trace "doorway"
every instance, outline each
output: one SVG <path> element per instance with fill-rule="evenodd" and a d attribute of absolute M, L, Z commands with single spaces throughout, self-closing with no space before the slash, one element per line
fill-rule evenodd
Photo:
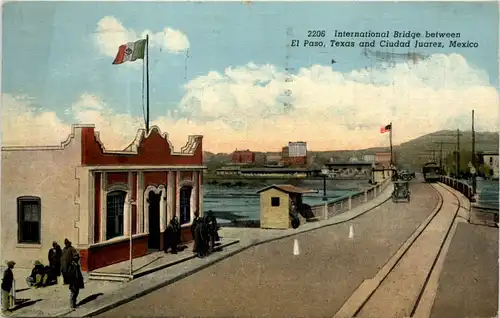
<path fill-rule="evenodd" d="M 160 250 L 160 203 L 161 195 L 155 193 L 151 191 L 148 198 L 149 200 L 149 227 L 148 250 Z"/>

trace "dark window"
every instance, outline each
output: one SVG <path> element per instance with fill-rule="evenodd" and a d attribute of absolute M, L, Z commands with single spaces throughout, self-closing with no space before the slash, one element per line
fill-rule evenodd
<path fill-rule="evenodd" d="M 18 243 L 30 243 L 39 244 L 41 240 L 41 201 L 39 197 L 26 196 L 17 198 L 18 208 Z"/>
<path fill-rule="evenodd" d="M 271 206 L 275 207 L 280 206 L 280 198 L 278 197 L 272 197 L 271 200 Z"/>
<path fill-rule="evenodd" d="M 126 196 L 126 192 L 118 190 L 119 191 L 113 191 L 107 194 L 107 199 L 106 222 L 106 239 L 110 239 L 115 237 L 124 236 L 124 205 Z"/>
<path fill-rule="evenodd" d="M 191 213 L 190 212 L 191 209 L 190 204 L 192 188 L 188 186 L 185 186 L 180 189 L 180 225 L 185 224 L 190 222 Z"/>
<path fill-rule="evenodd" d="M 490 161 L 489 159 L 490 162 L 490 165 L 493 165 L 493 157 L 490 157 Z"/>

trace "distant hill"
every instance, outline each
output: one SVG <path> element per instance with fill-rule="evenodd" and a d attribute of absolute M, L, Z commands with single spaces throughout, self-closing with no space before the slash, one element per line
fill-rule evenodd
<path fill-rule="evenodd" d="M 452 153 L 456 150 L 457 140 L 456 131 L 450 131 L 444 130 L 425 135 L 404 143 L 394 148 L 397 163 L 407 165 L 414 167 L 416 166 L 420 167 L 426 162 L 434 159 L 439 162 L 441 150 L 441 141 L 442 143 L 443 159 L 448 154 Z M 495 132 L 475 132 L 476 146 L 476 152 L 487 151 L 494 151 L 498 152 L 499 148 L 499 134 Z M 472 131 L 464 131 L 460 133 L 460 153 L 472 153 Z"/>
<path fill-rule="evenodd" d="M 441 142 L 443 143 L 442 147 L 443 157 L 455 151 L 457 142 L 456 131 L 444 130 L 427 134 L 393 147 L 394 156 L 398 167 L 410 169 L 411 168 L 419 168 L 427 162 L 433 159 L 433 149 L 434 151 L 434 160 L 439 161 L 440 156 Z M 367 155 L 374 154 L 378 152 L 387 152 L 391 149 L 388 147 L 378 147 L 356 150 L 348 150 L 308 151 L 308 157 L 314 161 L 313 166 L 319 166 L 327 162 L 332 158 L 341 161 L 347 160 L 352 156 L 356 156 L 361 159 L 363 155 Z M 476 152 L 487 151 L 499 151 L 499 134 L 495 132 L 476 132 Z M 231 162 L 231 154 L 221 153 L 216 154 L 206 151 L 204 153 L 204 162 L 210 170 Z M 471 152 L 472 148 L 472 131 L 460 131 L 460 152 Z M 256 152 L 257 157 L 268 154 L 274 154 L 277 152 Z"/>

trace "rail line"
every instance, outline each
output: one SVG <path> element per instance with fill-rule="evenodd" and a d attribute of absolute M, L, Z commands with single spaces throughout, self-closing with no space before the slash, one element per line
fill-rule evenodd
<path fill-rule="evenodd" d="M 422 296 L 428 285 L 432 273 L 441 254 L 453 227 L 454 222 L 462 206 L 459 198 L 456 194 L 440 184 L 429 184 L 435 189 L 439 196 L 439 202 L 434 210 L 418 228 L 414 231 L 393 256 L 384 265 L 374 278 L 365 280 L 344 304 L 339 311 L 335 314 L 334 318 L 361 317 L 359 315 L 377 292 L 381 290 L 382 285 L 391 274 L 395 274 L 397 266 L 401 264 L 408 251 L 413 247 L 417 247 L 419 239 L 426 231 L 442 210 L 444 201 L 443 195 L 438 191 L 438 187 L 445 190 L 453 195 L 457 201 L 457 207 L 453 214 L 451 221 L 443 237 L 435 257 L 432 261 L 429 271 L 426 274 L 424 282 L 412 304 L 406 308 L 411 308 L 409 317 L 413 317 L 420 303 Z"/>
<path fill-rule="evenodd" d="M 452 191 L 451 191 L 446 187 L 439 185 L 444 189 L 453 195 L 456 199 L 458 203 L 457 208 L 454 214 L 453 220 L 450 225 L 442 242 L 440 245 L 438 252 L 425 279 L 424 284 L 421 289 L 414 305 L 412 309 L 410 317 L 413 317 L 420 303 L 423 294 L 429 282 L 431 275 L 435 268 L 436 264 L 440 257 L 444 247 L 450 234 L 453 227 L 454 220 L 456 219 L 460 210 L 463 206 L 462 205 L 459 197 Z"/>

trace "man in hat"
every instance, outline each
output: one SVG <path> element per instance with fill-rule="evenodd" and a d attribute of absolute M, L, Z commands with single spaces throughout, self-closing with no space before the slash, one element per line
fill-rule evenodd
<path fill-rule="evenodd" d="M 61 262 L 61 270 L 63 277 L 64 284 L 68 284 L 68 279 L 67 274 L 69 266 L 71 263 L 73 259 L 78 253 L 74 247 L 73 247 L 71 242 L 66 238 L 64 242 L 65 246 L 62 251 Z"/>
<path fill-rule="evenodd" d="M 67 278 L 69 286 L 70 294 L 70 305 L 72 309 L 75 309 L 77 304 L 77 299 L 80 289 L 84 289 L 84 282 L 82 273 L 80 268 L 79 259 L 80 258 L 78 253 L 72 255 L 72 259 L 68 266 L 67 274 Z"/>
<path fill-rule="evenodd" d="M 61 262 L 62 250 L 58 243 L 55 240 L 52 244 L 52 247 L 49 251 L 48 255 L 49 265 L 51 270 L 51 274 L 56 278 L 60 276 L 61 270 Z"/>
<path fill-rule="evenodd" d="M 12 270 L 14 267 L 15 263 L 14 261 L 11 261 L 7 262 L 7 268 L 4 272 L 4 273 L 1 286 L 2 292 L 2 312 L 9 312 L 10 310 L 10 294 L 13 287 L 14 280 L 14 276 Z"/>

